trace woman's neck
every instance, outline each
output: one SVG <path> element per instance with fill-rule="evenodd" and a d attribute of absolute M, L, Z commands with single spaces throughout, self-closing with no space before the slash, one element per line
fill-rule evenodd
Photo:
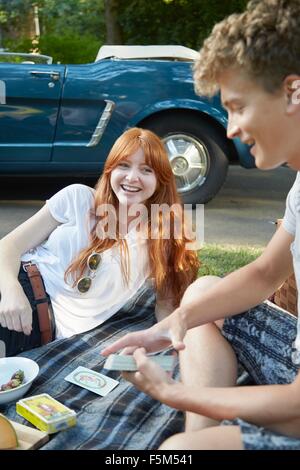
<path fill-rule="evenodd" d="M 147 222 L 148 219 L 146 206 L 140 206 L 134 214 L 134 210 L 130 212 L 129 210 L 131 206 L 119 206 L 119 212 L 118 216 L 119 230 L 120 235 L 124 237 L 131 231 L 138 227 L 140 232 L 142 227 L 141 227 L 143 223 Z M 142 207 L 144 207 L 145 211 L 142 210 Z"/>

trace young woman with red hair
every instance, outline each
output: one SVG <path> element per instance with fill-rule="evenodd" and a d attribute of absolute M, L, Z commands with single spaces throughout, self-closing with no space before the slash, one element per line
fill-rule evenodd
<path fill-rule="evenodd" d="M 180 201 L 176 190 L 175 179 L 164 147 L 160 139 L 150 131 L 133 127 L 119 137 L 113 146 L 107 158 L 102 175 L 94 189 L 80 184 L 73 184 L 63 189 L 49 199 L 40 211 L 5 237 L 0 242 L 0 262 L 6 268 L 0 271 L 0 339 L 6 343 L 7 355 L 14 355 L 37 346 L 50 340 L 43 340 L 39 305 L 47 302 L 47 314 L 49 318 L 53 335 L 57 338 L 66 338 L 98 327 L 131 301 L 149 281 L 149 295 L 155 290 L 157 298 L 155 312 L 158 319 L 170 313 L 178 305 L 187 286 L 196 278 L 199 265 L 196 253 L 186 249 L 188 240 L 182 230 L 182 237 L 175 236 L 174 223 L 182 222 L 182 212 L 171 212 L 171 223 L 170 236 L 165 236 L 164 217 L 161 212 L 151 210 L 163 204 L 170 208 L 174 204 L 180 207 Z M 31 280 L 40 275 L 46 295 L 37 296 Z"/>

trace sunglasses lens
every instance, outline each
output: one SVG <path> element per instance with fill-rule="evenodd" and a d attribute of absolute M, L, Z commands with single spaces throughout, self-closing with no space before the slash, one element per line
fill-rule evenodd
<path fill-rule="evenodd" d="M 93 253 L 95 254 L 91 254 L 88 259 L 88 266 L 91 271 L 96 271 L 101 261 L 101 255 L 97 253 Z"/>
<path fill-rule="evenodd" d="M 77 288 L 80 293 L 87 293 L 90 288 L 92 281 L 93 280 L 89 277 L 84 277 L 79 280 L 77 284 Z"/>

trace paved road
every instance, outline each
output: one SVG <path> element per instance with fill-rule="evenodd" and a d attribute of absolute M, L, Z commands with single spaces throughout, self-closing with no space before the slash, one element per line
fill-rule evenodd
<path fill-rule="evenodd" d="M 259 170 L 248 170 L 235 166 L 231 166 L 229 172 L 227 180 L 216 198 L 205 206 L 205 243 L 214 243 L 264 246 L 271 237 L 274 231 L 274 227 L 270 222 L 283 215 L 286 197 L 295 177 L 295 173 L 286 167 L 267 172 Z M 43 179 L 38 182 L 34 179 L 26 179 L 26 186 L 23 180 L 10 179 L 0 179 L 0 238 L 36 212 L 43 204 L 45 200 L 65 185 L 76 181 L 67 179 Z M 86 184 L 94 184 L 93 180 L 86 180 Z"/>
<path fill-rule="evenodd" d="M 229 172 L 227 180 L 215 199 L 208 203 L 205 207 L 205 243 L 214 243 L 265 246 L 274 233 L 274 226 L 271 222 L 283 216 L 285 208 L 285 200 L 288 192 L 294 181 L 296 173 L 287 167 L 283 167 L 270 171 L 264 171 L 256 169 L 248 170 L 235 166 L 231 166 Z"/>

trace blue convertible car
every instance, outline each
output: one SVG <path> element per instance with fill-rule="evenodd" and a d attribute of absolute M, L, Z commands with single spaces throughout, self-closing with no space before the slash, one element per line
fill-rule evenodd
<path fill-rule="evenodd" d="M 221 105 L 218 97 L 212 99 L 196 96 L 193 86 L 192 64 L 197 55 L 196 51 L 180 46 L 102 46 L 95 62 L 82 65 L 70 65 L 52 64 L 51 57 L 18 54 L 18 64 L 15 60 L 16 54 L 0 53 L 0 175 L 14 174 L 75 175 L 94 176 L 100 174 L 103 163 L 115 139 L 127 128 L 137 126 L 151 129 L 163 138 L 167 149 L 179 191 L 185 203 L 199 203 L 208 201 L 218 192 L 226 177 L 228 162 L 238 162 L 247 168 L 255 165 L 247 147 L 238 140 L 231 142 L 226 137 L 227 116 Z"/>

